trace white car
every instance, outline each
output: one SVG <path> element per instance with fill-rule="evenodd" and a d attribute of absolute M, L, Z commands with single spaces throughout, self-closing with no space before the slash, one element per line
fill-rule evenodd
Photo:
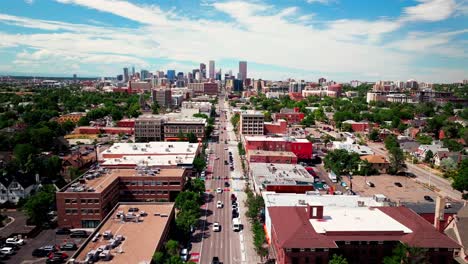
<path fill-rule="evenodd" d="M 180 256 L 183 261 L 188 261 L 189 253 L 188 255 L 188 250 L 187 248 L 183 248 L 180 253 Z"/>
<path fill-rule="evenodd" d="M 216 190 L 216 194 L 217 193 L 221 194 L 223 191 L 221 188 L 217 188 Z"/>
<path fill-rule="evenodd" d="M 214 222 L 213 225 L 213 231 L 215 232 L 219 232 L 221 229 L 221 227 L 219 223 L 218 222 Z"/>
<path fill-rule="evenodd" d="M 6 243 L 11 244 L 18 245 L 22 245 L 24 244 L 24 240 L 22 239 L 17 238 L 19 237 L 14 237 L 6 239 Z"/>
<path fill-rule="evenodd" d="M 13 255 L 14 253 L 14 252 L 13 248 L 9 247 L 4 247 L 0 249 L 0 253 L 4 254 L 5 255 Z"/>
<path fill-rule="evenodd" d="M 225 147 L 224 150 L 228 150 L 228 147 Z"/>
<path fill-rule="evenodd" d="M 216 157 L 215 160 L 219 160 L 219 157 Z"/>
<path fill-rule="evenodd" d="M 217 201 L 217 208 L 223 208 L 223 204 L 222 201 Z"/>
<path fill-rule="evenodd" d="M 236 202 L 232 204 L 232 209 L 237 209 L 238 207 L 238 203 Z"/>

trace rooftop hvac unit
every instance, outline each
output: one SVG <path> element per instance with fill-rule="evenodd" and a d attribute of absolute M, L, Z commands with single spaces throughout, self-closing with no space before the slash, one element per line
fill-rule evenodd
<path fill-rule="evenodd" d="M 301 199 L 299 201 L 298 199 L 298 204 L 301 205 L 305 205 L 305 200 Z"/>
<path fill-rule="evenodd" d="M 365 202 L 363 201 L 358 201 L 358 207 L 364 207 L 365 206 Z"/>
<path fill-rule="evenodd" d="M 133 145 L 132 149 L 133 147 L 133 150 L 137 150 L 138 149 L 136 145 Z"/>

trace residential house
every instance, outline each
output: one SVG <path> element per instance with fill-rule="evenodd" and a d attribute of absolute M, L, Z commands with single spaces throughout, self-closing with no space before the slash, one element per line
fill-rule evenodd
<path fill-rule="evenodd" d="M 72 170 L 81 170 L 88 167 L 96 161 L 96 153 L 92 147 L 81 147 L 75 151 L 67 156 L 61 157 L 62 161 L 62 169 L 61 174 L 64 178 L 64 179 L 68 181 L 72 180 Z M 74 175 L 77 176 L 79 175 Z"/>
<path fill-rule="evenodd" d="M 434 165 L 439 166 L 441 165 L 441 161 L 447 158 L 451 158 L 454 162 L 458 163 L 461 159 L 461 153 L 459 152 L 454 152 L 442 150 L 435 153 L 434 154 L 433 161 L 434 159 Z"/>
<path fill-rule="evenodd" d="M 444 148 L 440 143 L 432 143 L 434 144 L 426 145 L 420 145 L 418 149 L 413 153 L 413 157 L 414 156 L 420 160 L 423 160 L 428 152 L 429 151 L 431 151 L 434 155 L 440 151 L 444 151 L 449 152 L 449 150 L 448 148 Z"/>
<path fill-rule="evenodd" d="M 454 258 L 456 262 L 461 263 L 468 263 L 468 207 L 466 206 L 459 211 L 458 211 L 457 215 L 450 219 L 448 224 L 444 231 L 444 233 L 455 241 L 462 246 L 461 251 L 454 251 Z"/>
<path fill-rule="evenodd" d="M 378 155 L 366 155 L 359 158 L 362 160 L 364 160 L 370 163 L 374 169 L 378 171 L 380 173 L 387 173 L 387 171 L 389 167 L 389 163 L 384 156 Z"/>
<path fill-rule="evenodd" d="M 400 142 L 400 147 L 404 152 L 409 153 L 413 153 L 417 151 L 420 145 L 421 144 L 415 141 L 403 141 L 405 142 Z"/>
<path fill-rule="evenodd" d="M 408 128 L 404 131 L 404 135 L 410 137 L 412 139 L 416 139 L 417 135 L 419 134 L 421 130 L 418 128 L 414 127 L 410 127 Z"/>
<path fill-rule="evenodd" d="M 33 179 L 24 175 L 20 175 L 12 177 L 5 175 L 0 177 L 0 204 L 3 204 L 7 202 L 14 204 L 18 203 L 22 199 L 26 198 L 30 196 L 32 192 L 36 190 L 38 186 L 38 179 Z"/>

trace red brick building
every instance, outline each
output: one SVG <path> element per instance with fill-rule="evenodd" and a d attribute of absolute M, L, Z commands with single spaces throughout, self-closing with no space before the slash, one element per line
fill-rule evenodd
<path fill-rule="evenodd" d="M 280 113 L 274 113 L 273 115 L 273 119 L 276 121 L 283 119 L 287 121 L 289 125 L 290 124 L 299 124 L 304 118 L 304 113 L 302 113 L 298 110 L 300 109 L 296 107 L 292 109 L 284 108 L 280 110 Z"/>
<path fill-rule="evenodd" d="M 125 127 L 134 128 L 135 126 L 135 120 L 133 119 L 122 119 L 117 122 L 117 127 Z"/>
<path fill-rule="evenodd" d="M 83 126 L 75 129 L 74 132 L 76 134 L 134 134 L 134 129 L 130 127 L 99 127 Z"/>
<path fill-rule="evenodd" d="M 66 186 L 56 193 L 58 223 L 60 227 L 77 228 L 81 227 L 88 228 L 93 228 L 98 226 L 99 224 L 119 201 L 127 202 L 164 201 L 174 201 L 178 193 L 182 190 L 189 172 L 187 169 L 177 169 L 144 170 L 139 171 L 134 169 L 98 170 L 89 172 Z"/>
<path fill-rule="evenodd" d="M 278 122 L 264 122 L 264 133 L 268 135 L 286 135 L 288 131 L 287 126 L 287 121 L 282 119 L 280 119 L 276 121 Z"/>
<path fill-rule="evenodd" d="M 248 150 L 247 153 L 247 161 L 250 163 L 272 163 L 297 164 L 297 157 L 293 152 L 281 151 L 273 151 L 253 150 Z"/>
<path fill-rule="evenodd" d="M 349 263 L 358 263 L 367 264 L 382 263 L 383 257 L 392 255 L 392 251 L 398 244 L 403 243 L 426 250 L 426 256 L 430 264 L 445 264 L 452 263 L 454 250 L 461 248 L 456 242 L 434 229 L 429 223 L 412 211 L 404 207 L 381 207 L 331 208 L 320 205 L 309 205 L 307 206 L 280 206 L 268 207 L 268 219 L 271 223 L 270 240 L 270 256 L 280 264 L 302 264 L 309 263 L 324 264 L 328 263 L 333 254 L 339 254 L 346 258 Z"/>
<path fill-rule="evenodd" d="M 290 137 L 280 137 L 258 136 L 245 136 L 244 138 L 246 150 L 255 150 L 278 151 L 286 151 L 294 153 L 298 159 L 311 159 L 313 152 L 313 147 L 311 142 L 306 139 L 298 139 Z"/>
<path fill-rule="evenodd" d="M 343 124 L 347 124 L 351 125 L 353 132 L 363 132 L 368 131 L 374 127 L 374 125 L 370 122 L 363 121 L 359 122 L 358 122 L 351 120 L 346 120 L 348 121 L 344 121 Z"/>

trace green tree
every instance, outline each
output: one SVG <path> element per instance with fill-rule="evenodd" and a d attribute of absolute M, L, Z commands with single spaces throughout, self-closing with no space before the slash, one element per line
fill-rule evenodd
<path fill-rule="evenodd" d="M 235 129 L 237 129 L 240 119 L 240 115 L 239 113 L 235 113 L 231 118 L 231 123 Z"/>
<path fill-rule="evenodd" d="M 190 231 L 193 226 L 195 226 L 198 221 L 199 215 L 191 211 L 180 211 L 177 215 L 176 220 L 176 224 L 177 228 L 185 234 L 189 234 Z"/>
<path fill-rule="evenodd" d="M 397 140 L 396 136 L 392 135 L 390 135 L 385 138 L 384 143 L 387 150 L 389 150 L 393 148 L 399 147 L 399 144 Z"/>
<path fill-rule="evenodd" d="M 463 199 L 468 200 L 468 195 L 464 192 L 468 191 L 468 159 L 464 159 L 460 165 L 460 166 L 453 180 L 452 185 L 453 188 L 463 193 Z"/>
<path fill-rule="evenodd" d="M 165 259 L 165 256 L 163 252 L 160 252 L 158 251 L 154 253 L 152 258 L 152 262 L 156 264 L 163 264 Z"/>
<path fill-rule="evenodd" d="M 246 152 L 241 142 L 239 142 L 238 145 L 238 151 L 240 156 L 242 156 L 246 154 Z"/>
<path fill-rule="evenodd" d="M 188 191 L 189 191 L 197 193 L 201 195 L 205 192 L 205 182 L 201 179 L 198 178 L 194 179 L 189 178 L 187 182 L 186 181 L 185 190 Z"/>
<path fill-rule="evenodd" d="M 74 127 L 75 129 L 75 124 L 69 120 L 65 121 L 65 122 L 61 124 L 62 129 L 66 132 L 68 133 L 72 131 L 73 131 Z"/>
<path fill-rule="evenodd" d="M 448 157 L 449 158 L 446 158 L 441 161 L 440 162 L 440 166 L 442 170 L 446 172 L 451 171 L 453 171 L 457 169 L 457 164 L 452 158 Z"/>
<path fill-rule="evenodd" d="M 430 150 L 428 150 L 425 155 L 424 162 L 428 163 L 432 163 L 433 161 L 434 155 L 432 151 Z"/>
<path fill-rule="evenodd" d="M 391 174 L 395 174 L 403 167 L 404 161 L 404 155 L 402 150 L 398 147 L 394 147 L 389 150 L 389 159 L 390 163 L 389 172 Z"/>
<path fill-rule="evenodd" d="M 429 261 L 427 259 L 426 252 L 427 250 L 421 248 L 411 247 L 406 244 L 400 243 L 394 248 L 392 256 L 385 257 L 383 261 L 384 264 L 429 264 Z"/>
<path fill-rule="evenodd" d="M 200 156 L 198 156 L 194 159 L 193 164 L 193 166 L 196 172 L 200 172 L 204 170 L 206 167 L 206 162 L 204 158 Z"/>
<path fill-rule="evenodd" d="M 196 136 L 193 132 L 189 132 L 187 135 L 187 138 L 190 143 L 196 143 L 198 142 L 198 138 Z"/>
<path fill-rule="evenodd" d="M 432 144 L 433 139 L 432 137 L 427 135 L 419 134 L 416 139 L 417 142 L 423 145 L 428 145 Z"/>
<path fill-rule="evenodd" d="M 324 159 L 324 167 L 329 170 L 333 171 L 338 177 L 344 173 L 348 173 L 352 171 L 357 171 L 358 168 L 361 161 L 357 153 L 349 153 L 348 151 L 341 149 L 337 149 L 335 150 L 329 151 Z"/>
<path fill-rule="evenodd" d="M 152 107 L 151 105 L 152 113 L 153 114 L 159 114 L 160 112 L 160 107 L 158 103 L 159 102 L 153 102 Z"/>
<path fill-rule="evenodd" d="M 55 188 L 51 185 L 45 185 L 41 190 L 32 196 L 28 198 L 27 202 L 25 203 L 23 208 L 28 216 L 34 224 L 38 225 L 42 225 L 44 223 L 48 220 L 48 214 L 51 205 L 55 203 Z"/>
<path fill-rule="evenodd" d="M 373 141 L 377 141 L 379 138 L 379 133 L 377 129 L 372 129 L 368 136 L 369 139 Z"/>
<path fill-rule="evenodd" d="M 179 246 L 179 245 L 178 241 L 174 240 L 170 239 L 172 240 L 168 240 L 165 245 L 166 252 L 171 256 L 178 256 Z"/>
<path fill-rule="evenodd" d="M 443 140 L 443 146 L 451 151 L 457 152 L 463 150 L 464 146 L 455 140 L 446 138 L 446 139 Z"/>
<path fill-rule="evenodd" d="M 343 256 L 335 254 L 334 253 L 331 259 L 330 258 L 329 264 L 348 264 L 348 261 Z"/>
<path fill-rule="evenodd" d="M 181 256 L 172 256 L 166 260 L 165 263 L 166 264 L 182 264 L 186 263 L 179 257 Z"/>

